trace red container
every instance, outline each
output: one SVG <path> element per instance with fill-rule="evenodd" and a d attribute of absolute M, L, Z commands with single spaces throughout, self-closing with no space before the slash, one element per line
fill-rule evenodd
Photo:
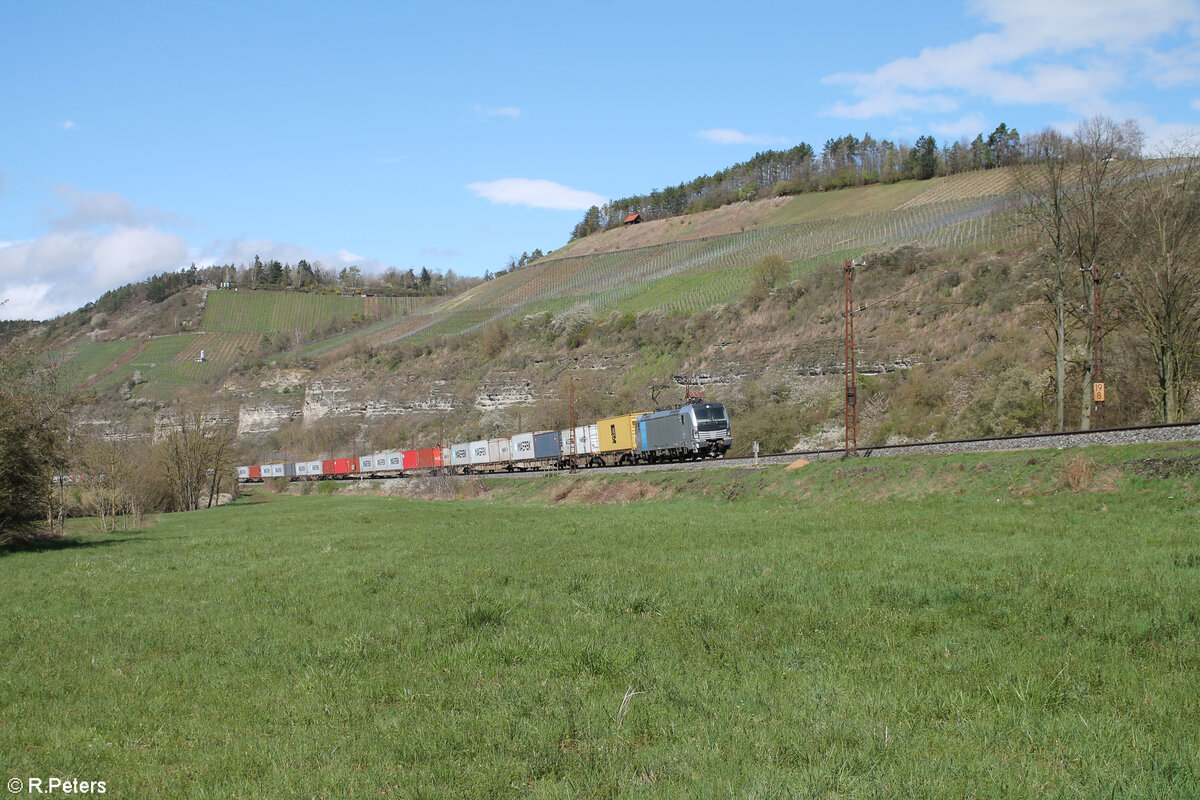
<path fill-rule="evenodd" d="M 428 448 L 412 451 L 403 451 L 403 465 L 405 470 L 424 469 L 434 469 L 442 466 L 442 448 Z"/>
<path fill-rule="evenodd" d="M 359 472 L 359 458 L 341 458 L 337 459 L 324 460 L 322 463 L 322 471 L 324 475 L 347 475 Z"/>
<path fill-rule="evenodd" d="M 253 465 L 249 467 L 249 478 L 256 480 L 261 480 L 262 476 L 261 471 L 261 465 Z"/>

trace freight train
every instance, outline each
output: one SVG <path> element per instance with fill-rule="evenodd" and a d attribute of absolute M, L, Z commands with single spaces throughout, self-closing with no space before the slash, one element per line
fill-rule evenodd
<path fill-rule="evenodd" d="M 696 403 L 657 412 L 625 414 L 566 430 L 522 433 L 508 438 L 494 438 L 453 444 L 447 447 L 400 451 L 385 451 L 357 457 L 239 466 L 237 470 L 239 482 L 259 482 L 268 478 L 311 480 L 350 477 L 389 477 L 436 472 L 463 474 L 546 469 L 567 469 L 664 462 L 724 456 L 732 444 L 730 416 L 722 403 Z"/>

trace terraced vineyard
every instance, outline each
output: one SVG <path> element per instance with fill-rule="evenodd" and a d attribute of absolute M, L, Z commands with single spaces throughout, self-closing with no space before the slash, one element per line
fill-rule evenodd
<path fill-rule="evenodd" d="M 356 316 L 365 321 L 379 320 L 405 314 L 427 302 L 428 298 L 392 297 L 346 297 L 295 292 L 253 291 L 214 291 L 209 293 L 202 323 L 203 331 L 225 333 L 259 333 L 300 332 L 304 334 L 328 329 L 332 325 L 347 324 Z"/>
<path fill-rule="evenodd" d="M 91 389 L 100 393 L 109 392 L 133 380 L 135 373 L 140 373 L 140 380 L 135 391 L 135 395 L 163 399 L 177 396 L 180 387 L 202 383 L 215 377 L 223 377 L 237 360 L 256 349 L 262 337 L 258 334 L 233 334 L 204 333 L 173 335 L 140 340 L 81 345 L 59 366 L 59 373 L 66 387 Z M 206 362 L 197 362 L 203 349 Z"/>
<path fill-rule="evenodd" d="M 69 351 L 58 364 L 57 374 L 64 388 L 73 389 L 81 387 L 88 381 L 100 375 L 105 369 L 118 360 L 137 343 L 133 341 L 117 341 L 102 343 L 89 343 L 80 345 Z"/>
<path fill-rule="evenodd" d="M 207 361 L 222 362 L 233 362 L 248 353 L 252 353 L 260 344 L 262 337 L 259 333 L 230 334 L 202 333 L 198 335 L 187 337 L 187 344 L 174 358 L 174 362 L 193 362 L 199 359 L 202 351 Z"/>
<path fill-rule="evenodd" d="M 896 211 L 762 228 L 733 234 L 584 256 L 551 257 L 432 308 L 431 312 L 495 309 L 466 330 L 474 330 L 497 318 L 565 308 L 583 302 L 600 314 L 615 310 L 636 312 L 655 308 L 691 313 L 736 299 L 747 286 L 751 267 L 766 255 L 778 254 L 790 262 L 793 278 L 824 265 L 837 265 L 868 250 L 905 241 L 950 249 L 1008 247 L 1019 245 L 1024 236 L 1007 211 L 1005 195 L 978 196 L 978 192 L 999 185 L 991 178 L 977 185 L 945 184 L 940 190 L 952 199 L 908 204 Z"/>

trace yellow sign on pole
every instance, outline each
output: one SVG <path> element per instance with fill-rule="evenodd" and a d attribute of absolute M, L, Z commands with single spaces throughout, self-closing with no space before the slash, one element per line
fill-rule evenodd
<path fill-rule="evenodd" d="M 1093 388 L 1094 402 L 1100 403 L 1101 402 L 1105 402 L 1105 383 L 1101 382 L 1093 383 Z"/>

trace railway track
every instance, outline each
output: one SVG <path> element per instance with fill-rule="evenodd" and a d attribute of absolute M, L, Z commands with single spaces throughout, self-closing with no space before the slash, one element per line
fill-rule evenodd
<path fill-rule="evenodd" d="M 1117 445 L 1166 442 L 1200 442 L 1200 422 L 1133 426 L 1100 430 L 1026 434 L 866 447 L 859 448 L 856 458 L 874 458 L 891 456 L 1010 451 L 1102 445 Z M 810 460 L 844 458 L 844 448 L 836 448 L 761 455 L 757 457 L 731 457 L 693 461 L 583 469 L 573 472 L 566 470 L 542 470 L 484 473 L 453 477 L 534 478 L 555 475 L 571 475 L 622 474 L 687 469 L 752 468 L 777 464 L 789 464 L 800 459 Z M 334 480 L 345 483 L 378 479 L 354 477 Z"/>

